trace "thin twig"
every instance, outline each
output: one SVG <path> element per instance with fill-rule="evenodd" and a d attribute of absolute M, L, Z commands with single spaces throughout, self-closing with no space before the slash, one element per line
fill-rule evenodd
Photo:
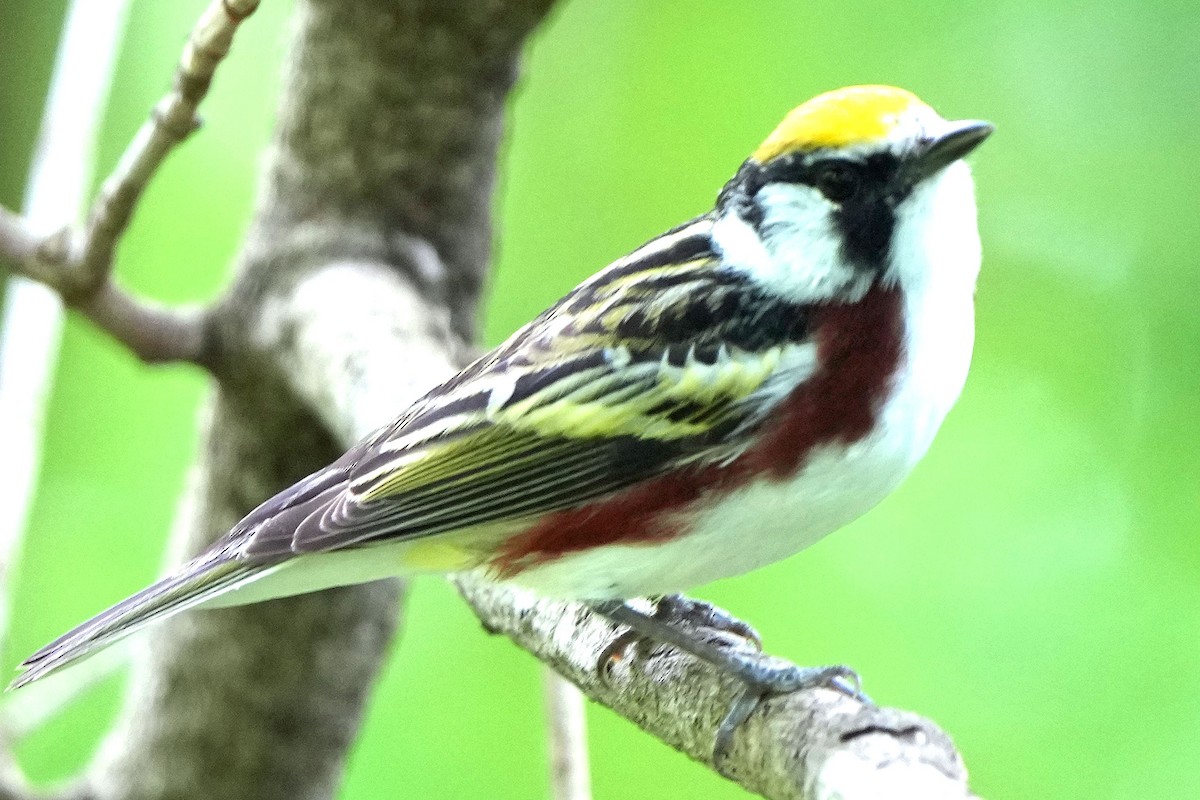
<path fill-rule="evenodd" d="M 585 707 L 583 694 L 572 684 L 548 666 L 543 666 L 543 692 L 549 742 L 551 797 L 555 800 L 591 800 Z"/>
<path fill-rule="evenodd" d="M 115 251 L 148 184 L 168 154 L 198 128 L 197 108 L 209 91 L 215 70 L 229 51 L 238 25 L 257 9 L 260 0 L 216 0 L 206 8 L 189 37 L 178 65 L 172 90 L 157 105 L 133 139 L 91 207 L 83 230 L 65 227 L 47 235 L 41 232 L 48 226 L 40 226 L 0 208 L 0 258 L 17 272 L 52 287 L 68 305 L 73 306 L 147 363 L 181 361 L 210 366 L 206 316 L 196 309 L 167 309 L 135 297 L 112 281 Z"/>
<path fill-rule="evenodd" d="M 260 0 L 216 0 L 205 9 L 190 35 L 177 68 L 172 91 L 159 102 L 126 149 L 112 174 L 105 182 L 89 214 L 79 259 L 79 291 L 94 292 L 102 286 L 111 270 L 116 245 L 129 223 L 137 203 L 167 155 L 199 127 L 198 106 L 208 93 L 215 70 L 228 53 L 238 26 L 257 9 Z"/>
<path fill-rule="evenodd" d="M 52 336 L 57 343 L 61 300 L 73 307 L 147 363 L 178 361 L 207 365 L 206 319 L 199 309 L 184 308 L 168 309 L 135 297 L 119 287 L 106 275 L 97 287 L 74 292 L 68 284 L 79 269 L 71 230 L 66 228 L 46 236 L 38 236 L 29 220 L 0 207 L 0 262 L 11 266 L 18 274 L 41 284 L 41 298 L 46 298 L 45 287 L 49 288 L 59 299 L 38 299 L 39 312 L 32 321 L 39 327 L 51 326 L 42 336 Z M 4 360 L 27 364 L 33 357 L 33 343 L 30 337 L 17 335 L 14 328 L 6 328 L 7 348 L 15 354 Z M 29 318 L 33 300 L 24 293 L 20 298 L 23 305 L 18 311 L 15 298 L 9 305 L 9 321 L 17 312 Z"/>

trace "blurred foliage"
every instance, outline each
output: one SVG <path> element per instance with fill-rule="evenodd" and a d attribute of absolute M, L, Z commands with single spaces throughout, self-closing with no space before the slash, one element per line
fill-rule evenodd
<path fill-rule="evenodd" d="M 906 486 L 876 511 L 796 559 L 698 591 L 758 625 L 772 651 L 809 663 L 846 662 L 860 670 L 876 700 L 925 712 L 950 730 L 965 755 L 982 797 L 1154 798 L 1200 796 L 1200 497 L 1200 333 L 1196 305 L 1200 13 L 1193 2 L 1037 0 L 906 3 L 567 0 L 530 48 L 512 110 L 498 209 L 498 258 L 486 320 L 487 341 L 495 343 L 583 277 L 662 229 L 709 207 L 720 185 L 787 109 L 821 90 L 860 81 L 910 87 L 946 115 L 993 119 L 999 131 L 975 157 L 985 249 L 974 368 L 964 396 L 931 453 Z M 201 376 L 181 368 L 145 370 L 79 320 L 68 324 L 49 420 L 44 470 L 16 590 L 13 628 L 3 665 L 153 578 L 195 440 L 195 419 L 206 390 Z M 415 588 L 403 638 L 380 682 L 346 779 L 345 798 L 388 796 L 531 798 L 546 792 L 537 663 L 504 641 L 486 636 L 444 583 L 424 579 Z M 163 301 L 203 300 L 218 293 L 253 199 L 255 167 L 268 131 L 289 6 L 269 1 L 244 31 L 205 111 L 207 127 L 165 166 L 121 251 L 121 279 Z M 8 0 L 0 9 L 0 201 L 18 204 L 64 3 Z M 604 709 L 591 709 L 596 797 L 737 798 L 744 793 L 643 735 Z M 99 154 L 107 169 L 169 81 L 173 62 L 201 3 L 136 2 Z M 84 763 L 117 706 L 120 680 L 114 678 L 21 747 L 22 760 L 38 779 L 61 777 Z"/>

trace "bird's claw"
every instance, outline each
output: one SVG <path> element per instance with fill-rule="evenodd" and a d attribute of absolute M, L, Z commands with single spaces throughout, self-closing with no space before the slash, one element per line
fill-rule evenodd
<path fill-rule="evenodd" d="M 790 664 L 771 664 L 769 657 L 745 661 L 745 670 L 734 673 L 745 685 L 734 699 L 717 729 L 713 753 L 713 763 L 719 771 L 731 751 L 735 732 L 749 717 L 767 696 L 820 688 L 831 689 L 866 704 L 873 705 L 861 689 L 861 680 L 857 673 L 849 667 L 838 665 L 823 667 L 801 667 Z"/>

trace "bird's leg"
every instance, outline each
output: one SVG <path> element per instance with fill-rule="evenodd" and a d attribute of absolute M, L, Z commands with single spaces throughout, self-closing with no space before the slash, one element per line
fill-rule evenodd
<path fill-rule="evenodd" d="M 680 594 L 651 598 L 654 606 L 653 617 L 668 624 L 692 630 L 696 635 L 723 647 L 732 647 L 742 643 L 749 643 L 755 650 L 762 651 L 761 637 L 752 626 L 735 618 L 727 612 L 704 601 L 692 599 Z M 631 627 L 615 637 L 601 652 L 597 659 L 598 671 L 607 676 L 609 666 L 620 658 L 634 645 L 649 638 L 637 629 Z"/>
<path fill-rule="evenodd" d="M 614 655 L 638 638 L 646 638 L 673 646 L 738 678 L 744 685 L 717 730 L 713 761 L 719 767 L 731 748 L 733 734 L 757 707 L 765 696 L 816 688 L 830 688 L 865 702 L 870 702 L 861 692 L 857 673 L 845 666 L 807 668 L 781 662 L 757 651 L 758 637 L 752 628 L 714 607 L 676 596 L 669 599 L 668 604 L 674 607 L 663 613 L 647 614 L 621 601 L 608 601 L 591 604 L 593 610 L 611 620 L 629 628 L 602 652 L 599 666 L 603 669 Z M 734 648 L 730 634 L 757 646 L 754 653 Z M 712 630 L 720 634 L 714 640 Z"/>
<path fill-rule="evenodd" d="M 710 634 L 708 638 L 733 646 L 741 642 L 749 643 L 757 652 L 762 650 L 762 638 L 751 625 L 734 617 L 724 610 L 704 601 L 693 599 L 681 594 L 662 596 L 656 600 L 654 617 L 672 625 L 688 627 L 700 632 Z"/>
<path fill-rule="evenodd" d="M 751 625 L 735 618 L 727 612 L 704 601 L 693 599 L 680 594 L 674 594 L 651 598 L 654 605 L 653 617 L 668 624 L 690 628 L 698 635 L 720 646 L 731 647 L 745 641 L 761 652 L 762 646 L 761 637 Z M 599 672 L 606 674 L 608 666 L 620 658 L 631 646 L 648 637 L 635 628 L 631 627 L 615 637 L 601 652 L 597 659 Z"/>

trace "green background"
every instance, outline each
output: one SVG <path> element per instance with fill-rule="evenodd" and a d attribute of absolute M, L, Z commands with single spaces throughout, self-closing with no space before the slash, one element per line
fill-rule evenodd
<path fill-rule="evenodd" d="M 992 119 L 999 131 L 975 157 L 985 258 L 978 296 L 978 342 L 970 381 L 932 451 L 906 485 L 877 510 L 799 557 L 698 591 L 758 625 L 770 650 L 805 663 L 845 662 L 858 668 L 875 700 L 929 714 L 952 734 L 965 755 L 975 791 L 988 798 L 1156 798 L 1200 796 L 1200 435 L 1200 326 L 1196 316 L 1200 133 L 1200 12 L 1194 2 L 925 2 L 668 2 L 568 0 L 533 42 L 512 108 L 498 209 L 498 258 L 485 324 L 493 344 L 580 279 L 664 228 L 707 208 L 724 180 L 788 109 L 821 90 L 862 81 L 909 87 L 946 115 Z M 153 578 L 196 437 L 195 420 L 206 382 L 187 368 L 145 369 L 79 320 L 69 321 L 49 412 L 44 469 L 15 589 L 13 628 L 2 666 Z M 416 582 L 404 636 L 383 675 L 347 774 L 343 797 L 532 798 L 546 793 L 537 663 L 503 640 L 487 637 L 445 584 L 430 578 Z M 165 166 L 120 253 L 121 279 L 163 301 L 203 300 L 217 293 L 251 205 L 255 169 L 269 126 L 289 4 L 269 2 L 245 28 L 204 112 L 207 127 Z M 0 201 L 18 205 L 64 2 L 5 0 L 0 15 Z M 745 794 L 600 708 L 589 709 L 597 798 L 738 798 Z M 99 155 L 106 170 L 165 88 L 181 44 L 202 2 L 135 2 Z M 26 769 L 40 780 L 63 776 L 83 765 L 117 706 L 121 679 L 111 679 L 19 748 Z"/>

